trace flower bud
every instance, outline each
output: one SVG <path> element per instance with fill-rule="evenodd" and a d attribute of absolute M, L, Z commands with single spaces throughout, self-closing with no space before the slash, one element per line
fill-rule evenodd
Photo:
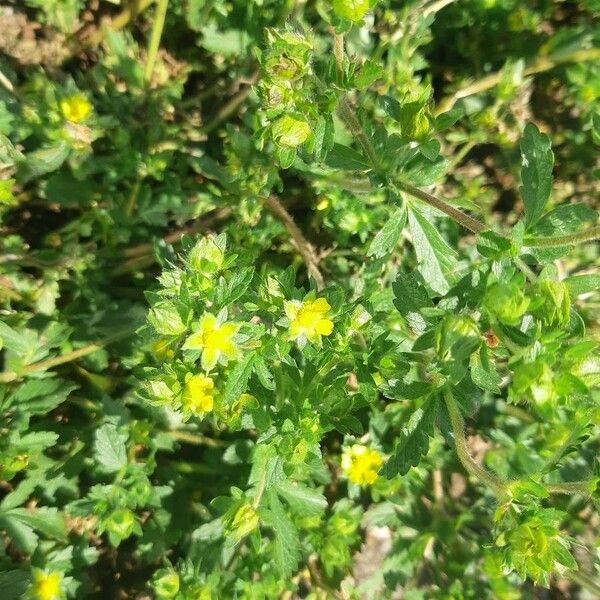
<path fill-rule="evenodd" d="M 536 361 L 529 363 L 523 363 L 516 367 L 513 373 L 513 380 L 509 392 L 509 398 L 513 403 L 528 402 L 539 405 L 543 405 L 554 400 L 556 395 L 553 372 L 546 362 L 538 358 Z"/>
<path fill-rule="evenodd" d="M 333 10 L 337 17 L 348 20 L 356 24 L 361 23 L 363 18 L 375 2 L 371 2 L 371 0 L 333 0 Z"/>
<path fill-rule="evenodd" d="M 215 242 L 212 238 L 206 237 L 198 241 L 188 254 L 188 263 L 191 268 L 205 275 L 212 275 L 221 269 L 224 261 L 224 252 Z"/>
<path fill-rule="evenodd" d="M 302 119 L 297 118 L 289 115 L 285 115 L 274 122 L 272 126 L 272 133 L 274 141 L 279 145 L 291 148 L 296 148 L 305 142 L 311 133 L 311 129 L 308 123 Z"/>
<path fill-rule="evenodd" d="M 545 280 L 538 282 L 535 286 L 531 312 L 537 317 L 546 325 L 565 325 L 569 322 L 571 306 L 569 292 L 567 287 L 564 283 L 550 280 Z"/>
<path fill-rule="evenodd" d="M 165 568 L 157 570 L 152 579 L 152 586 L 156 594 L 157 599 L 169 599 L 173 598 L 178 594 L 180 587 L 180 577 L 173 569 Z"/>
<path fill-rule="evenodd" d="M 520 287 L 515 283 L 494 283 L 487 291 L 484 300 L 484 306 L 488 312 L 502 322 L 511 325 L 517 324 L 529 306 L 529 298 L 526 297 Z"/>
<path fill-rule="evenodd" d="M 106 529 L 113 536 L 121 540 L 125 539 L 131 536 L 135 528 L 136 523 L 134 514 L 129 509 L 117 509 L 110 514 L 105 523 Z"/>

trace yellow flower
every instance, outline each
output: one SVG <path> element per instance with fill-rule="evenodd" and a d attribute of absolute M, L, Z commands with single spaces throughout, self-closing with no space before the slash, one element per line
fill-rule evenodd
<path fill-rule="evenodd" d="M 333 322 L 325 317 L 331 308 L 326 299 L 320 298 L 313 301 L 307 299 L 301 303 L 298 301 L 287 301 L 284 306 L 285 312 L 290 322 L 289 331 L 291 339 L 307 339 L 313 343 L 320 344 L 321 340 L 321 336 L 329 336 L 333 330 Z"/>
<path fill-rule="evenodd" d="M 59 104 L 62 113 L 65 119 L 74 123 L 79 123 L 85 120 L 89 116 L 92 111 L 92 105 L 88 99 L 82 94 L 75 94 L 61 100 Z"/>
<path fill-rule="evenodd" d="M 225 363 L 229 360 L 238 358 L 239 350 L 233 339 L 239 328 L 239 324 L 229 323 L 219 323 L 216 317 L 210 313 L 206 313 L 200 320 L 198 331 L 187 338 L 187 339 L 182 349 L 197 350 L 202 350 L 202 357 L 201 362 L 202 368 L 206 371 L 210 371 L 220 360 Z"/>
<path fill-rule="evenodd" d="M 194 375 L 188 379 L 185 385 L 182 398 L 184 407 L 196 416 L 201 416 L 203 413 L 212 411 L 214 403 L 214 381 L 210 378 L 203 375 Z"/>
<path fill-rule="evenodd" d="M 348 479 L 353 483 L 363 486 L 373 484 L 378 477 L 378 471 L 383 463 L 383 458 L 380 452 L 370 449 L 366 446 L 355 443 L 352 447 L 345 449 L 342 458 L 342 468 Z"/>
<path fill-rule="evenodd" d="M 48 572 L 33 568 L 32 573 L 33 580 L 29 589 L 29 597 L 35 600 L 62 600 L 63 594 L 61 586 L 63 575 L 59 572 Z"/>

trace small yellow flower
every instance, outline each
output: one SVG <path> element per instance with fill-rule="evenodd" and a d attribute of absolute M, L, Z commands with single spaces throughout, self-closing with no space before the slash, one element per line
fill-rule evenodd
<path fill-rule="evenodd" d="M 378 477 L 378 471 L 383 463 L 383 458 L 380 452 L 370 449 L 366 446 L 358 444 L 352 446 L 344 450 L 341 463 L 343 471 L 349 480 L 353 483 L 364 486 L 373 484 Z"/>
<path fill-rule="evenodd" d="M 186 409 L 193 414 L 201 417 L 204 413 L 212 411 L 214 403 L 214 381 L 209 377 L 202 375 L 194 375 L 188 379 L 185 385 L 182 398 L 183 404 Z"/>
<path fill-rule="evenodd" d="M 239 354 L 239 350 L 233 339 L 239 328 L 239 325 L 234 323 L 224 323 L 220 324 L 215 316 L 207 312 L 200 320 L 199 327 L 195 333 L 188 337 L 182 349 L 197 350 L 202 350 L 202 355 L 201 364 L 203 369 L 208 372 L 220 361 L 225 363 L 229 360 L 236 359 Z"/>
<path fill-rule="evenodd" d="M 320 344 L 321 340 L 321 336 L 329 336 L 333 330 L 333 322 L 327 318 L 327 314 L 331 307 L 325 298 L 319 298 L 313 301 L 306 300 L 301 303 L 298 301 L 287 301 L 284 306 L 285 312 L 290 322 L 289 331 L 291 339 L 307 339 L 313 343 Z"/>
<path fill-rule="evenodd" d="M 85 120 L 92 113 L 92 105 L 88 99 L 82 94 L 75 94 L 61 100 L 59 104 L 62 113 L 65 119 L 74 123 L 79 123 Z"/>
<path fill-rule="evenodd" d="M 63 594 L 61 586 L 63 577 L 62 573 L 58 572 L 48 572 L 37 569 L 32 569 L 32 575 L 33 579 L 29 589 L 29 597 L 33 600 L 62 600 Z"/>

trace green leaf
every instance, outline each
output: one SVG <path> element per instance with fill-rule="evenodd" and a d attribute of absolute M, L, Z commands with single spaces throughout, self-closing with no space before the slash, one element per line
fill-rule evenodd
<path fill-rule="evenodd" d="M 482 346 L 479 353 L 472 354 L 470 360 L 471 376 L 474 383 L 482 389 L 487 390 L 493 393 L 500 393 L 500 389 L 499 385 L 502 379 L 496 370 L 493 361 L 491 361 L 486 347 Z"/>
<path fill-rule="evenodd" d="M 229 375 L 225 388 L 223 396 L 223 403 L 227 406 L 231 405 L 244 392 L 246 388 L 254 367 L 255 353 L 251 352 L 241 361 L 236 364 Z"/>
<path fill-rule="evenodd" d="M 0 597 L 4 600 L 19 600 L 25 592 L 30 582 L 30 574 L 23 570 L 11 570 L 9 571 L 0 572 Z"/>
<path fill-rule="evenodd" d="M 525 222 L 528 228 L 534 225 L 541 217 L 550 195 L 552 188 L 552 172 L 554 160 L 550 139 L 539 131 L 535 125 L 529 123 L 525 128 L 521 144 L 522 167 L 521 172 L 522 185 L 520 189 L 524 204 Z"/>
<path fill-rule="evenodd" d="M 431 289 L 441 295 L 445 295 L 450 288 L 451 273 L 456 263 L 456 252 L 447 244 L 438 231 L 432 224 L 420 211 L 410 208 L 408 216 L 412 239 L 418 262 L 418 267 L 425 281 Z"/>
<path fill-rule="evenodd" d="M 274 553 L 275 563 L 281 577 L 289 577 L 297 568 L 301 555 L 300 542 L 297 529 L 296 528 L 286 513 L 274 489 L 267 493 L 269 510 L 261 510 L 261 520 L 267 525 L 273 529 L 275 535 L 274 546 Z"/>
<path fill-rule="evenodd" d="M 385 72 L 381 66 L 373 61 L 367 60 L 362 66 L 358 74 L 355 75 L 354 82 L 357 89 L 364 90 L 371 86 L 377 80 L 384 77 Z"/>
<path fill-rule="evenodd" d="M 477 249 L 482 256 L 496 260 L 501 258 L 504 255 L 509 252 L 511 248 L 511 244 L 510 240 L 500 235 L 490 231 L 485 231 L 480 234 L 477 239 Z"/>
<path fill-rule="evenodd" d="M 66 539 L 67 534 L 67 530 L 63 514 L 58 512 L 56 508 L 41 507 L 34 509 L 16 508 L 3 513 L 4 518 L 12 519 L 17 521 L 48 537 L 62 540 Z"/>
<path fill-rule="evenodd" d="M 3 341 L 4 347 L 22 356 L 26 355 L 32 351 L 32 344 L 33 340 L 28 336 L 26 336 L 12 328 L 4 322 L 0 320 L 0 337 Z"/>
<path fill-rule="evenodd" d="M 437 401 L 431 397 L 422 408 L 418 408 L 411 416 L 406 426 L 399 435 L 393 454 L 381 470 L 381 474 L 388 478 L 398 475 L 405 475 L 412 466 L 416 466 L 427 453 L 429 448 L 429 439 L 433 434 L 434 425 L 437 411 Z"/>
<path fill-rule="evenodd" d="M 536 225 L 534 229 L 531 233 L 534 236 L 548 237 L 562 235 L 576 232 L 582 228 L 586 223 L 598 221 L 599 213 L 583 203 L 577 203 L 558 206 L 543 216 Z"/>
<path fill-rule="evenodd" d="M 566 278 L 564 281 L 569 291 L 570 296 L 574 298 L 583 294 L 600 291 L 600 275 L 596 274 L 587 274 L 585 275 L 579 275 Z"/>
<path fill-rule="evenodd" d="M 51 146 L 37 150 L 29 154 L 26 161 L 18 174 L 19 183 L 24 184 L 35 178 L 58 169 L 67 158 L 71 150 L 70 146 L 65 140 L 60 140 Z"/>
<path fill-rule="evenodd" d="M 126 446 L 125 445 L 126 438 L 121 434 L 113 424 L 105 424 L 96 431 L 95 438 L 95 456 L 96 460 L 103 469 L 108 472 L 115 472 L 119 470 L 127 464 Z"/>
<path fill-rule="evenodd" d="M 153 306 L 148 315 L 148 320 L 157 332 L 162 335 L 179 335 L 186 331 L 190 316 L 190 312 L 188 308 L 178 303 L 171 301 L 161 301 Z"/>
<path fill-rule="evenodd" d="M 377 258 L 381 258 L 391 253 L 397 245 L 402 231 L 406 223 L 407 217 L 405 208 L 399 208 L 390 217 L 372 241 L 367 252 L 367 256 L 374 256 Z"/>
<path fill-rule="evenodd" d="M 367 159 L 357 151 L 351 148 L 336 143 L 329 152 L 325 161 L 328 166 L 336 169 L 357 170 L 366 170 L 371 168 Z"/>
<path fill-rule="evenodd" d="M 292 508 L 304 516 L 316 515 L 322 513 L 327 507 L 327 500 L 323 495 L 315 490 L 297 482 L 292 482 L 288 480 L 283 480 L 277 484 L 276 488 L 279 493 L 288 503 Z"/>
<path fill-rule="evenodd" d="M 418 334 L 422 334 L 426 327 L 426 322 L 420 311 L 422 308 L 434 306 L 419 276 L 415 273 L 404 273 L 400 272 L 392 285 L 394 296 L 394 305 L 406 320 L 410 328 Z"/>

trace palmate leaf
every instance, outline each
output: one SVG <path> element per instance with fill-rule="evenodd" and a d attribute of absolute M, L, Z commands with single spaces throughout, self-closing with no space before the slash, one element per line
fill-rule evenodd
<path fill-rule="evenodd" d="M 382 469 L 380 473 L 386 477 L 391 478 L 397 475 L 405 475 L 412 466 L 416 466 L 427 453 L 429 448 L 429 439 L 433 434 L 434 425 L 437 411 L 437 400 L 431 396 L 422 407 L 417 409 L 411 416 L 406 426 L 402 431 L 396 443 L 394 452 Z"/>
<path fill-rule="evenodd" d="M 430 221 L 419 211 L 410 207 L 408 215 L 413 244 L 419 265 L 419 269 L 425 281 L 431 289 L 441 295 L 445 295 L 450 290 L 451 273 L 456 263 L 456 251 L 450 247 Z"/>
<path fill-rule="evenodd" d="M 525 222 L 528 228 L 535 224 L 541 217 L 550 195 L 552 187 L 552 172 L 554 160 L 550 139 L 539 131 L 535 125 L 529 123 L 525 128 L 521 144 L 522 167 L 521 172 L 522 185 L 520 189 L 524 204 Z"/>

